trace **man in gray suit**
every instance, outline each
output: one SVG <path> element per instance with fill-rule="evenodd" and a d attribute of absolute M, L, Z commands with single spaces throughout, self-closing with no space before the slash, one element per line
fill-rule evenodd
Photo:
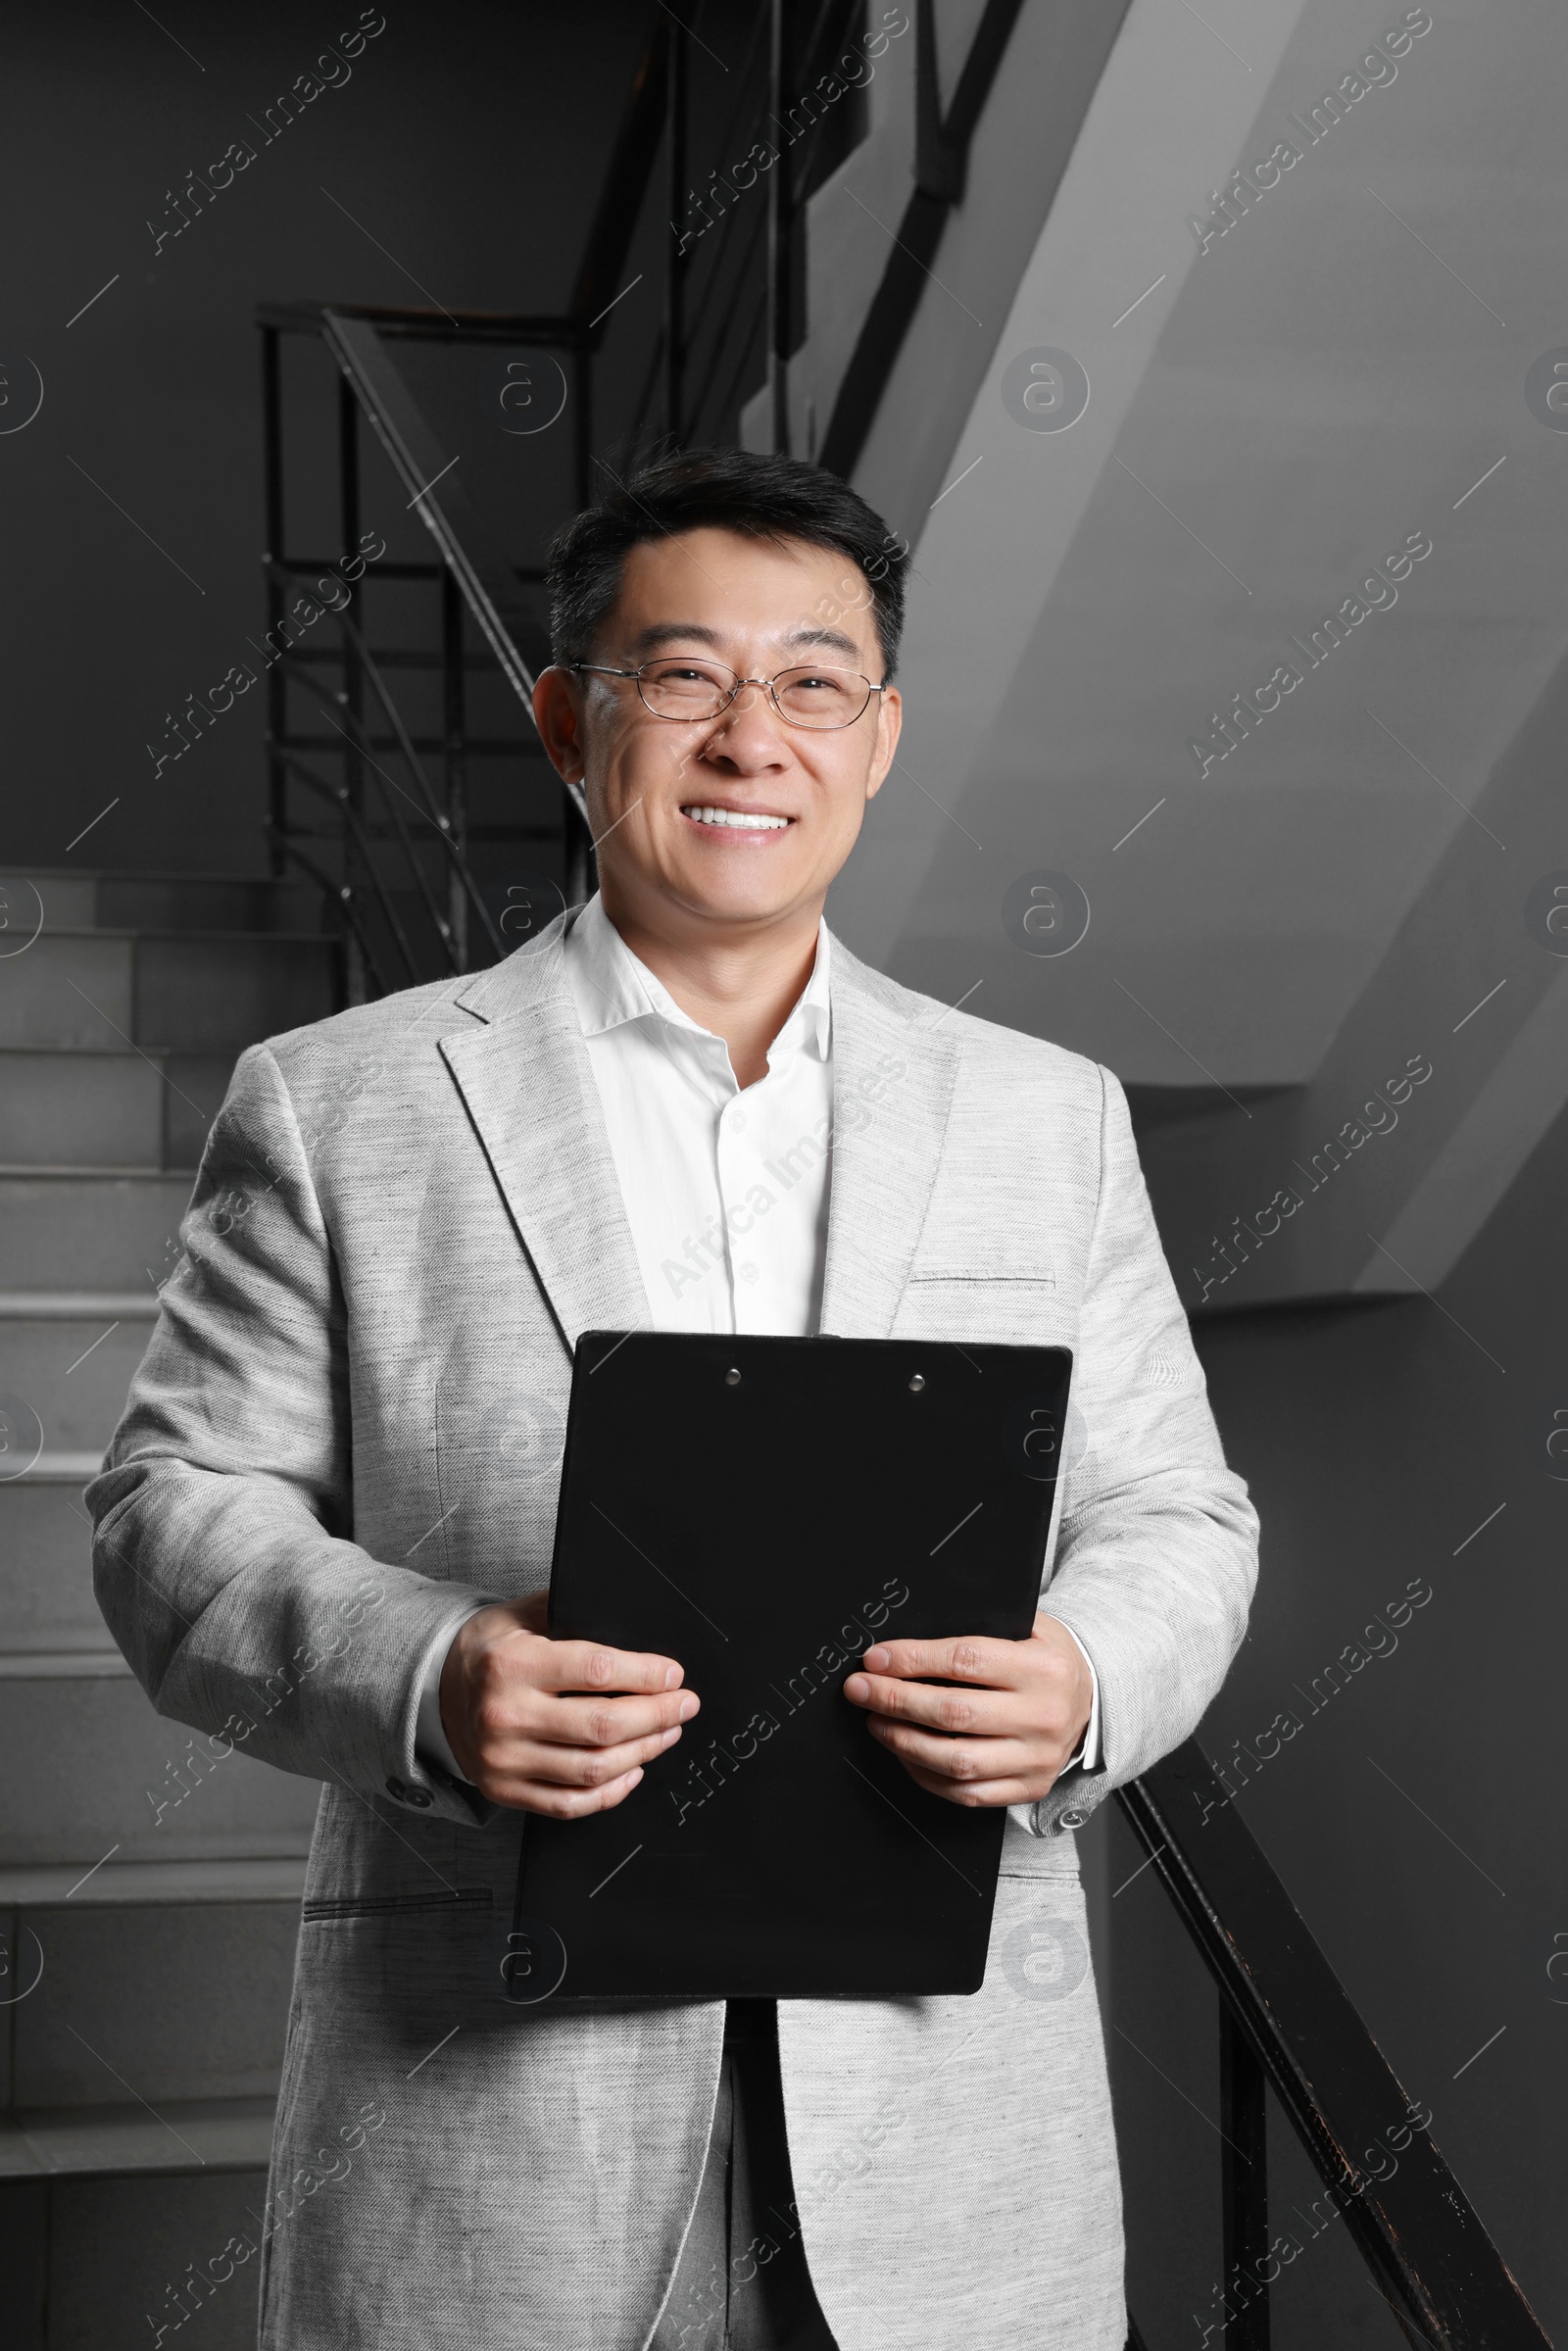
<path fill-rule="evenodd" d="M 325 1783 L 309 1870 L 262 2259 L 262 2343 L 286 2351 L 351 2344 L 496 2351 L 1120 2350 L 1125 2331 L 1116 2155 L 1073 1835 L 1104 1795 L 1192 1732 L 1241 1641 L 1255 1572 L 1256 1516 L 1224 1458 L 1142 1182 L 1122 1090 L 1106 1069 L 891 985 L 831 938 L 821 908 L 896 750 L 903 566 L 881 522 L 842 482 L 788 459 L 730 453 L 667 459 L 567 527 L 552 553 L 554 656 L 534 704 L 550 757 L 588 795 L 601 889 L 492 970 L 368 1004 L 247 1052 L 212 1132 L 157 1329 L 91 1501 L 98 1595 L 116 1637 L 160 1711 Z M 582 1330 L 634 1327 L 1055 1343 L 1073 1348 L 1076 1415 L 1040 1611 L 1027 1641 L 885 1639 L 848 1666 L 843 1693 L 925 1790 L 1009 1813 L 985 1984 L 973 1997 L 771 2003 L 570 1998 L 508 2008 L 494 1996 L 496 1937 L 510 1920 L 518 1810 L 568 1820 L 625 1802 L 701 1708 L 678 1660 L 546 1639 L 544 1611 L 571 1349 Z"/>

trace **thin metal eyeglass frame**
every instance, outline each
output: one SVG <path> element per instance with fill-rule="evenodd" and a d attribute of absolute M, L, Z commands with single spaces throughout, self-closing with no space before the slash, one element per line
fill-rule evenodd
<path fill-rule="evenodd" d="M 655 709 L 643 689 L 644 669 L 656 665 L 651 662 L 636 670 L 573 661 L 564 665 L 572 671 L 610 675 L 636 680 L 640 699 L 650 713 L 672 723 L 704 724 L 723 715 L 744 686 L 754 684 L 763 688 L 774 710 L 783 721 L 806 731 L 843 731 L 863 716 L 873 697 L 888 691 L 888 680 L 875 685 L 861 673 L 838 669 L 840 675 L 860 677 L 867 690 L 865 702 L 852 719 L 821 726 L 793 716 L 783 710 L 776 693 L 776 678 L 741 677 L 729 672 L 736 682 L 717 710 L 700 718 L 685 718 Z M 778 676 L 790 674 L 792 670 L 811 670 L 812 664 L 792 664 L 790 670 L 779 672 Z M 710 664 L 727 669 L 727 664 Z"/>

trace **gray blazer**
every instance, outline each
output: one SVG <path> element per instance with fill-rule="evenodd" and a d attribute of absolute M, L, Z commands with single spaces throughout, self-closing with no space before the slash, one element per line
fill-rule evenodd
<path fill-rule="evenodd" d="M 155 1334 L 90 1501 L 98 1596 L 114 1635 L 160 1712 L 324 1785 L 309 1869 L 262 2259 L 264 2345 L 287 2351 L 400 2344 L 480 2351 L 642 2351 L 664 2300 L 697 2194 L 720 2068 L 721 2002 L 580 2001 L 508 2010 L 496 1996 L 498 1938 L 509 1926 L 516 1823 L 415 1760 L 417 1662 L 470 1603 L 547 1585 L 572 1342 L 583 1329 L 646 1326 L 650 1315 L 563 962 L 560 921 L 493 970 L 368 1004 L 246 1052 L 211 1136 Z M 898 2351 L 924 2342 L 1121 2351 L 1121 2217 L 1104 2064 L 1072 1832 L 1103 1797 L 1193 1731 L 1243 1637 L 1255 1572 L 1256 1514 L 1223 1457 L 1180 1302 L 1161 1253 L 1117 1080 L 1089 1059 L 945 1008 L 875 974 L 834 943 L 835 1142 L 822 1329 L 833 1334 L 1058 1342 L 1075 1349 L 1080 1456 L 1066 1478 L 1047 1606 L 1078 1634 L 1101 1675 L 1104 1769 L 1072 1774 L 1007 1833 L 986 1984 L 974 1997 L 779 2003 L 782 2080 L 804 2240 L 819 2297 L 843 2351 Z"/>

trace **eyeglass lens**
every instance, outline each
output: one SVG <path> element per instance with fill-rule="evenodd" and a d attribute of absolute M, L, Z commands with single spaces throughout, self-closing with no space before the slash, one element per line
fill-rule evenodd
<path fill-rule="evenodd" d="M 771 682 L 778 707 L 787 719 L 804 727 L 834 728 L 853 724 L 868 705 L 873 688 L 861 674 L 835 668 L 802 666 L 779 673 Z M 717 714 L 731 698 L 738 680 L 725 665 L 681 658 L 647 663 L 638 674 L 642 699 L 657 715 L 695 721 Z"/>

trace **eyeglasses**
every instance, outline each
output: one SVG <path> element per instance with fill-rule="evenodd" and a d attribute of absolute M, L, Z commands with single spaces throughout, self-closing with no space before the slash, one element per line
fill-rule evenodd
<path fill-rule="evenodd" d="M 632 670 L 577 661 L 564 664 L 572 670 L 635 679 L 643 705 L 655 715 L 678 722 L 702 722 L 722 714 L 745 685 L 762 686 L 776 713 L 791 724 L 808 729 L 839 729 L 853 724 L 862 715 L 873 696 L 885 693 L 887 684 L 874 684 L 859 673 L 835 667 L 802 666 L 787 669 L 770 678 L 741 677 L 719 662 L 682 656 L 658 659 Z"/>

